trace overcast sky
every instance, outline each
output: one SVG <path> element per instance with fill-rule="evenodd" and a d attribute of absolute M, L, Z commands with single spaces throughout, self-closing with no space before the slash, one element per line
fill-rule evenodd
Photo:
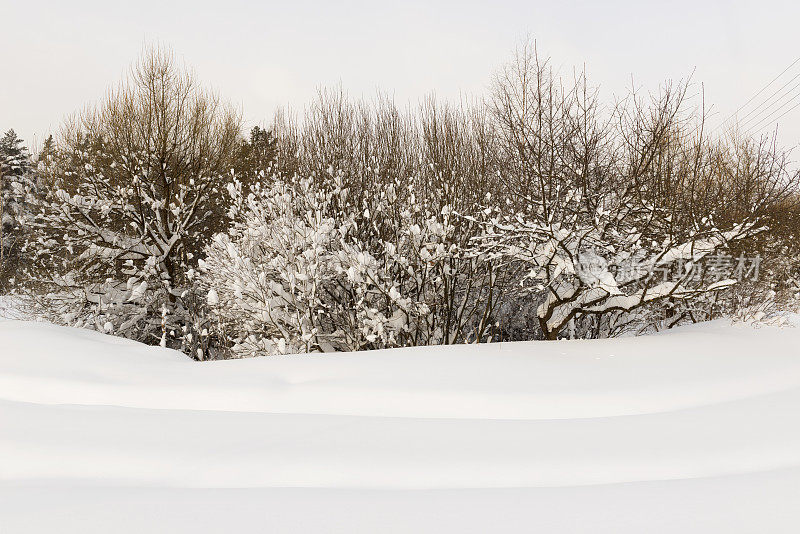
<path fill-rule="evenodd" d="M 713 106 L 712 126 L 728 116 L 800 56 L 797 33 L 800 11 L 797 2 L 624 1 L 576 2 L 525 0 L 470 1 L 359 1 L 285 0 L 281 2 L 232 0 L 171 2 L 167 0 L 103 1 L 0 0 L 0 131 L 13 127 L 26 141 L 39 143 L 47 132 L 56 131 L 64 116 L 100 99 L 108 87 L 118 81 L 147 44 L 171 45 L 177 56 L 195 68 L 199 77 L 241 108 L 248 123 L 267 125 L 276 108 L 288 104 L 302 108 L 320 86 L 341 84 L 350 94 L 372 96 L 379 89 L 393 94 L 397 104 L 414 103 L 433 90 L 442 99 L 484 93 L 496 68 L 509 58 L 515 46 L 528 35 L 536 39 L 540 50 L 568 72 L 585 64 L 591 80 L 608 100 L 624 91 L 633 78 L 637 86 L 655 90 L 663 80 L 684 78 L 694 71 L 694 82 L 704 84 L 706 106 Z M 800 145 L 800 106 L 780 119 L 780 141 L 787 146 Z M 759 97 L 766 98 L 800 71 L 800 61 Z M 800 92 L 787 85 L 786 105 L 775 117 L 795 106 L 788 97 Z"/>

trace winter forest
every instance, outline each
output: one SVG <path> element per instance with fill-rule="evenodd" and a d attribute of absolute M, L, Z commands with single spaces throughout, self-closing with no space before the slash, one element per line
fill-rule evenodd
<path fill-rule="evenodd" d="M 530 43 L 518 48 L 496 72 L 487 94 L 455 103 L 429 98 L 413 106 L 398 106 L 389 96 L 354 100 L 342 88 L 324 88 L 303 110 L 287 109 L 246 132 L 241 112 L 210 89 L 166 49 L 148 48 L 103 100 L 73 116 L 33 151 L 9 128 L 0 141 L 0 292 L 19 300 L 26 316 L 177 349 L 198 360 L 418 346 L 528 340 L 589 339 L 648 334 L 719 317 L 778 324 L 800 304 L 800 176 L 788 153 L 771 136 L 747 137 L 734 130 L 709 132 L 693 80 L 665 82 L 658 93 L 632 92 L 606 102 L 583 72 L 558 69 Z"/>

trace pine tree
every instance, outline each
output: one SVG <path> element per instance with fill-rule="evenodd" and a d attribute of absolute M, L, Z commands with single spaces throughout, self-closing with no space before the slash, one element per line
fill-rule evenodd
<path fill-rule="evenodd" d="M 41 149 L 35 159 L 35 164 L 42 164 L 46 165 L 48 161 L 55 157 L 56 153 L 56 147 L 54 139 L 52 135 L 49 135 L 45 141 Z"/>
<path fill-rule="evenodd" d="M 272 131 L 256 126 L 250 130 L 249 139 L 243 139 L 240 143 L 235 163 L 236 174 L 244 180 L 257 182 L 266 177 L 258 175 L 269 170 L 276 158 L 277 139 Z"/>
<path fill-rule="evenodd" d="M 26 184 L 29 178 L 30 164 L 30 158 L 28 150 L 12 128 L 6 132 L 0 140 L 0 290 L 6 290 L 13 277 L 18 263 L 18 259 L 23 240 L 25 203 L 27 189 Z"/>

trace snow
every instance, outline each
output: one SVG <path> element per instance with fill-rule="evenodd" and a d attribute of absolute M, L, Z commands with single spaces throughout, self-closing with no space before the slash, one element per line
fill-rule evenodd
<path fill-rule="evenodd" d="M 800 334 L 794 328 L 754 328 L 715 321 L 649 337 L 593 341 L 536 342 L 387 350 L 375 352 L 285 356 L 197 363 L 179 353 L 93 332 L 20 321 L 1 321 L 0 326 L 0 533 L 56 532 L 562 532 L 796 532 L 800 518 Z"/>
<path fill-rule="evenodd" d="M 129 296 L 128 301 L 137 301 L 141 299 L 145 296 L 148 286 L 147 281 L 143 281 L 135 287 L 131 293 L 130 298 Z"/>
<path fill-rule="evenodd" d="M 0 295 L 0 321 L 4 319 L 22 319 L 24 315 L 22 311 L 24 307 L 15 296 L 8 295 Z"/>

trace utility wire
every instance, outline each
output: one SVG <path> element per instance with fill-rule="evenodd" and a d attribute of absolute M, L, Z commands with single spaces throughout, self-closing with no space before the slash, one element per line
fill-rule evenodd
<path fill-rule="evenodd" d="M 779 74 L 766 85 L 763 87 L 744 104 L 729 116 L 712 131 L 712 133 L 720 128 L 736 115 L 760 95 L 789 70 L 796 64 L 800 61 L 800 56 L 787 67 Z"/>
<path fill-rule="evenodd" d="M 769 109 L 775 104 L 779 103 L 786 95 L 791 93 L 800 86 L 800 84 L 796 84 L 792 88 L 780 95 L 774 103 L 771 103 L 762 111 L 753 115 L 756 111 L 769 102 L 784 89 L 790 84 L 798 78 L 800 78 L 800 72 L 785 84 L 771 95 L 758 106 L 739 119 L 737 124 L 741 127 L 749 123 L 760 121 L 764 116 L 765 113 L 770 113 Z"/>
<path fill-rule="evenodd" d="M 746 131 L 748 125 L 752 126 L 752 125 L 760 123 L 764 118 L 772 115 L 777 109 L 779 110 L 783 108 L 787 101 L 793 101 L 799 93 L 795 92 L 796 89 L 800 88 L 800 83 L 794 86 L 791 90 L 786 92 L 777 100 L 761 113 L 746 120 L 739 123 L 738 126 L 741 131 Z M 776 108 L 773 106 L 779 106 Z"/>
<path fill-rule="evenodd" d="M 789 104 L 796 100 L 800 93 L 793 98 L 784 103 L 781 107 L 772 112 L 769 116 L 766 117 L 749 129 L 757 133 L 761 129 L 767 124 L 772 122 L 776 122 L 785 115 L 793 110 L 799 106 L 800 106 L 800 102 L 779 116 L 775 119 L 771 121 L 770 119 L 774 114 L 778 112 Z"/>

